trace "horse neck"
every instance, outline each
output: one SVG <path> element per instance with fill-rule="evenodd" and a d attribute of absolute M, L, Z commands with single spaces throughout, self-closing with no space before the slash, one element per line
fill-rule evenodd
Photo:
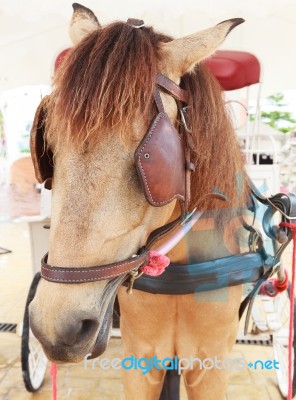
<path fill-rule="evenodd" d="M 244 231 L 240 229 L 242 227 L 240 219 L 237 215 L 230 210 L 224 209 L 204 213 L 200 220 L 196 223 L 192 229 L 185 237 L 169 254 L 172 263 L 188 263 L 208 261 L 241 253 L 242 251 L 240 244 L 243 240 Z"/>

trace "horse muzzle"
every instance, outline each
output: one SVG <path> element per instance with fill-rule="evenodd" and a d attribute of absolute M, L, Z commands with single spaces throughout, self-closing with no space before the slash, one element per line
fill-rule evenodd
<path fill-rule="evenodd" d="M 101 331 L 100 322 L 98 317 L 98 313 L 80 312 L 71 315 L 71 320 L 64 323 L 57 321 L 56 320 L 49 333 L 35 316 L 34 309 L 34 304 L 32 304 L 30 308 L 30 326 L 33 333 L 41 344 L 46 355 L 51 361 L 60 362 L 80 362 L 88 352 L 89 354 L 96 343 L 97 333 Z"/>
<path fill-rule="evenodd" d="M 80 308 L 78 302 L 76 311 L 68 312 L 66 307 L 58 314 L 51 314 L 49 317 L 48 310 L 49 304 L 42 299 L 42 304 L 38 300 L 38 293 L 31 303 L 29 308 L 30 326 L 33 333 L 41 344 L 47 357 L 52 361 L 59 362 L 77 362 L 82 361 L 88 354 L 88 358 L 95 358 L 102 354 L 106 349 L 110 335 L 112 324 L 114 303 L 118 288 L 126 277 L 122 276 L 107 282 L 96 306 L 91 312 L 88 307 Z"/>

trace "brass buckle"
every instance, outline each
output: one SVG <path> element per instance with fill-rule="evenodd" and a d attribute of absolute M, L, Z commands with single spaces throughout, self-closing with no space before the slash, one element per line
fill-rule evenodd
<path fill-rule="evenodd" d="M 130 272 L 130 277 L 126 291 L 128 294 L 132 294 L 132 291 L 135 280 L 139 278 L 143 275 L 144 272 L 140 271 L 138 270 L 140 269 L 135 269 Z"/>

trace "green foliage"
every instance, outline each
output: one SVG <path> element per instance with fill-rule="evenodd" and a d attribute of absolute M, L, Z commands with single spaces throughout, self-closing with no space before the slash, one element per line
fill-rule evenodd
<path fill-rule="evenodd" d="M 276 93 L 276 94 L 269 96 L 267 99 L 270 105 L 274 106 L 275 109 L 272 111 L 262 111 L 261 114 L 262 121 L 272 127 L 284 133 L 291 131 L 296 129 L 296 120 L 292 113 L 287 111 L 282 111 L 281 108 L 286 106 L 284 99 L 284 95 L 281 93 Z M 250 116 L 252 121 L 255 119 L 255 115 L 253 114 Z"/>

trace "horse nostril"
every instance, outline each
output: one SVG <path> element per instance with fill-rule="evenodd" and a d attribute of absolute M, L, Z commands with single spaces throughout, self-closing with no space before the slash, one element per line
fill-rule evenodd
<path fill-rule="evenodd" d="M 95 332 L 97 330 L 98 326 L 98 322 L 97 320 L 89 319 L 83 319 L 82 322 L 80 331 L 79 336 L 79 340 L 83 340 L 84 339 Z"/>
<path fill-rule="evenodd" d="M 81 343 L 90 339 L 95 333 L 98 328 L 99 324 L 98 319 L 93 319 L 87 318 L 89 319 L 84 319 L 79 321 L 75 321 L 71 326 L 68 325 L 66 329 L 60 329 L 60 337 L 63 343 L 68 346 L 77 345 Z"/>

